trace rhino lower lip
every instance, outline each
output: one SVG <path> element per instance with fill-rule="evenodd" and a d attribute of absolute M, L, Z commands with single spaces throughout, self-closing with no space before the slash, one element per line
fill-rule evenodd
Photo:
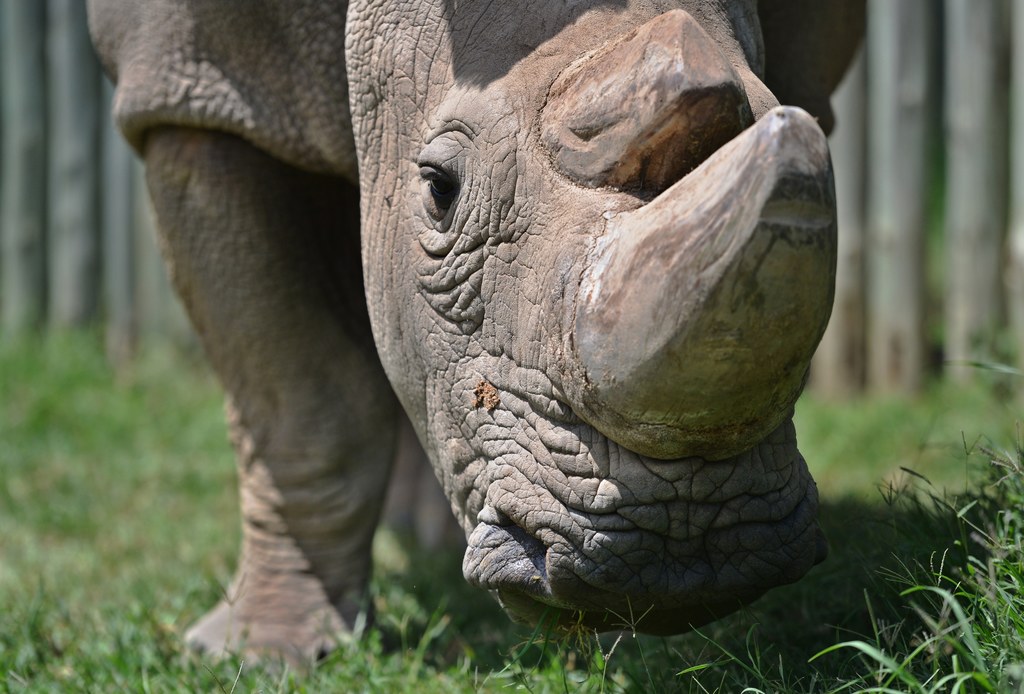
<path fill-rule="evenodd" d="M 468 580 L 495 591 L 501 604 L 514 620 L 529 624 L 545 623 L 561 630 L 581 626 L 602 631 L 633 629 L 657 635 L 668 635 L 687 631 L 724 616 L 759 597 L 765 590 L 737 591 L 680 605 L 660 605 L 646 597 L 633 600 L 628 596 L 605 596 L 603 607 L 581 606 L 558 597 L 552 591 L 546 568 L 549 550 L 519 526 L 497 526 L 480 523 L 471 535 L 464 568 Z"/>
<path fill-rule="evenodd" d="M 814 520 L 817 505 L 813 482 L 808 479 L 807 491 L 794 499 L 785 516 L 760 517 L 747 515 L 705 531 L 704 550 L 693 556 L 665 556 L 661 579 L 654 584 L 606 582 L 598 577 L 604 567 L 596 566 L 596 574 L 578 572 L 594 560 L 584 549 L 594 540 L 581 538 L 551 547 L 505 513 L 491 505 L 483 506 L 477 517 L 478 522 L 469 538 L 463 565 L 464 576 L 472 584 L 495 592 L 512 618 L 532 624 L 556 614 L 559 625 L 581 624 L 604 631 L 630 627 L 653 634 L 678 633 L 719 618 L 756 599 L 770 587 L 795 580 L 826 555 L 827 548 Z M 757 566 L 785 565 L 802 555 L 797 573 L 737 574 L 731 557 L 706 553 L 725 537 L 736 537 L 739 532 L 741 547 L 759 547 L 763 552 Z M 613 511 L 600 513 L 566 509 L 570 513 L 585 513 L 596 531 L 612 542 L 621 529 L 630 535 L 643 531 Z M 765 528 L 780 540 L 778 548 L 760 544 Z M 668 544 L 688 539 L 662 536 Z M 794 464 L 802 464 L 793 442 Z M 637 577 L 645 572 L 646 565 L 636 567 Z"/>
<path fill-rule="evenodd" d="M 503 586 L 514 587 L 515 591 L 549 604 L 556 602 L 552 596 L 547 569 L 547 549 L 544 544 L 516 525 L 496 525 L 482 522 L 477 525 L 469 540 L 464 566 L 464 573 L 482 586 L 496 588 Z"/>

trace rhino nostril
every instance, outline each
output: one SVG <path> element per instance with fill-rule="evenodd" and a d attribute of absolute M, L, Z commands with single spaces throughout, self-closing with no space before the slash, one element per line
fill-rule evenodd
<path fill-rule="evenodd" d="M 570 125 L 569 128 L 570 132 L 580 140 L 584 142 L 588 142 L 598 136 L 604 129 L 596 126 L 582 125 Z"/>
<path fill-rule="evenodd" d="M 513 522 L 509 516 L 490 505 L 485 505 L 478 514 L 477 519 L 478 523 L 501 527 L 513 525 Z"/>

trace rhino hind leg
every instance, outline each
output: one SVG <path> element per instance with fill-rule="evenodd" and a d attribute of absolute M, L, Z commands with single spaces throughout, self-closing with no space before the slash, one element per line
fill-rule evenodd
<path fill-rule="evenodd" d="M 427 455 L 421 446 L 413 428 L 407 417 L 401 416 L 400 421 L 396 455 L 383 514 L 383 524 L 422 550 L 432 551 L 447 548 L 464 548 L 465 537 L 453 514 L 450 504 L 432 470 Z"/>
<path fill-rule="evenodd" d="M 227 413 L 238 465 L 243 535 L 238 571 L 223 600 L 187 633 L 190 645 L 206 652 L 284 655 L 294 661 L 308 660 L 331 648 L 338 634 L 352 629 L 363 614 L 371 564 L 370 549 L 394 455 L 397 404 L 381 368 L 371 338 L 360 272 L 357 190 L 343 179 L 297 171 L 235 137 L 180 128 L 151 132 L 144 147 L 147 181 L 157 214 L 161 247 L 174 283 L 227 395 Z"/>

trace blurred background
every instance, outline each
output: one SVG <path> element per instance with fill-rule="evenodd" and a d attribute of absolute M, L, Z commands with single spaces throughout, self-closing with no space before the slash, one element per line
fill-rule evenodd
<path fill-rule="evenodd" d="M 0 0 L 0 691 L 227 691 L 242 677 L 240 691 L 366 691 L 372 681 L 383 691 L 481 691 L 523 681 L 531 691 L 568 691 L 589 676 L 590 691 L 674 691 L 707 668 L 707 684 L 686 691 L 770 691 L 875 689 L 893 680 L 886 660 L 877 673 L 855 656 L 808 661 L 828 645 L 860 636 L 904 665 L 900 679 L 929 682 L 905 691 L 945 691 L 940 674 L 965 664 L 981 672 L 1020 672 L 971 691 L 1013 691 L 1024 678 L 1024 564 L 1019 561 L 1024 514 L 1024 460 L 1021 418 L 1024 357 L 1024 0 L 870 0 L 866 46 L 833 100 L 838 124 L 832 136 L 840 219 L 837 290 L 832 322 L 813 364 L 810 391 L 795 408 L 801 447 L 821 491 L 821 520 L 834 554 L 808 577 L 707 632 L 671 640 L 628 639 L 599 658 L 553 651 L 550 667 L 521 661 L 538 632 L 512 628 L 490 599 L 461 579 L 461 549 L 432 550 L 429 495 L 393 496 L 392 527 L 375 536 L 373 600 L 380 630 L 322 664 L 313 683 L 267 677 L 234 659 L 214 665 L 186 657 L 180 635 L 225 592 L 236 563 L 239 535 L 236 483 L 216 382 L 195 356 L 197 343 L 165 277 L 139 163 L 109 122 L 112 93 L 89 44 L 84 0 Z M 950 593 L 923 604 L 919 585 L 952 589 L 972 619 L 949 625 Z M 428 471 L 394 476 L 435 491 Z M 951 633 L 971 634 L 969 653 Z M 410 525 L 425 551 L 405 541 Z"/>
<path fill-rule="evenodd" d="M 109 115 L 113 89 L 100 67 L 89 39 L 84 0 L 9 0 L 0 4 L 0 267 L 0 324 L 4 335 L 101 327 L 105 332 L 108 355 L 117 362 L 131 357 L 141 340 L 152 338 L 186 344 L 191 340 L 188 324 L 168 285 L 156 246 L 141 165 L 114 129 Z"/>
<path fill-rule="evenodd" d="M 838 193 L 840 253 L 834 314 L 813 371 L 816 392 L 840 398 L 864 391 L 917 394 L 929 378 L 971 379 L 997 364 L 1021 364 L 1024 341 L 1024 109 L 1010 95 L 1024 96 L 1024 2 L 993 0 L 870 0 L 865 47 L 833 100 L 839 122 L 831 138 Z"/>
<path fill-rule="evenodd" d="M 838 125 L 832 137 L 839 200 L 840 246 L 837 293 L 832 323 L 813 368 L 812 390 L 826 397 L 844 399 L 864 392 L 917 393 L 929 379 L 973 379 L 984 368 L 1021 366 L 1024 354 L 1024 108 L 1016 108 L 1010 94 L 1024 94 L 1024 3 L 1013 0 L 870 0 L 866 45 L 835 98 Z M 109 357 L 117 363 L 129 358 L 145 340 L 193 345 L 186 319 L 168 287 L 155 243 L 140 165 L 109 123 L 111 91 L 89 44 L 84 3 L 80 0 L 12 0 L 0 4 L 0 324 L 5 335 L 102 328 Z"/>

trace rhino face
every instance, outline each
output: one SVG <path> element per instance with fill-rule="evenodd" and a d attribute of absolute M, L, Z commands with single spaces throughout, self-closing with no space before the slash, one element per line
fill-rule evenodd
<path fill-rule="evenodd" d="M 629 625 L 658 634 L 683 631 L 734 610 L 776 585 L 796 580 L 822 557 L 815 486 L 797 449 L 791 411 L 831 308 L 836 236 L 831 171 L 824 135 L 810 117 L 799 109 L 779 108 L 757 77 L 761 60 L 754 2 L 481 3 L 453 1 L 381 7 L 367 1 L 350 7 L 347 59 L 362 192 L 363 264 L 374 334 L 386 371 L 420 435 L 469 541 L 463 568 L 468 581 L 495 592 L 514 619 L 536 621 L 544 615 L 605 629 Z"/>

